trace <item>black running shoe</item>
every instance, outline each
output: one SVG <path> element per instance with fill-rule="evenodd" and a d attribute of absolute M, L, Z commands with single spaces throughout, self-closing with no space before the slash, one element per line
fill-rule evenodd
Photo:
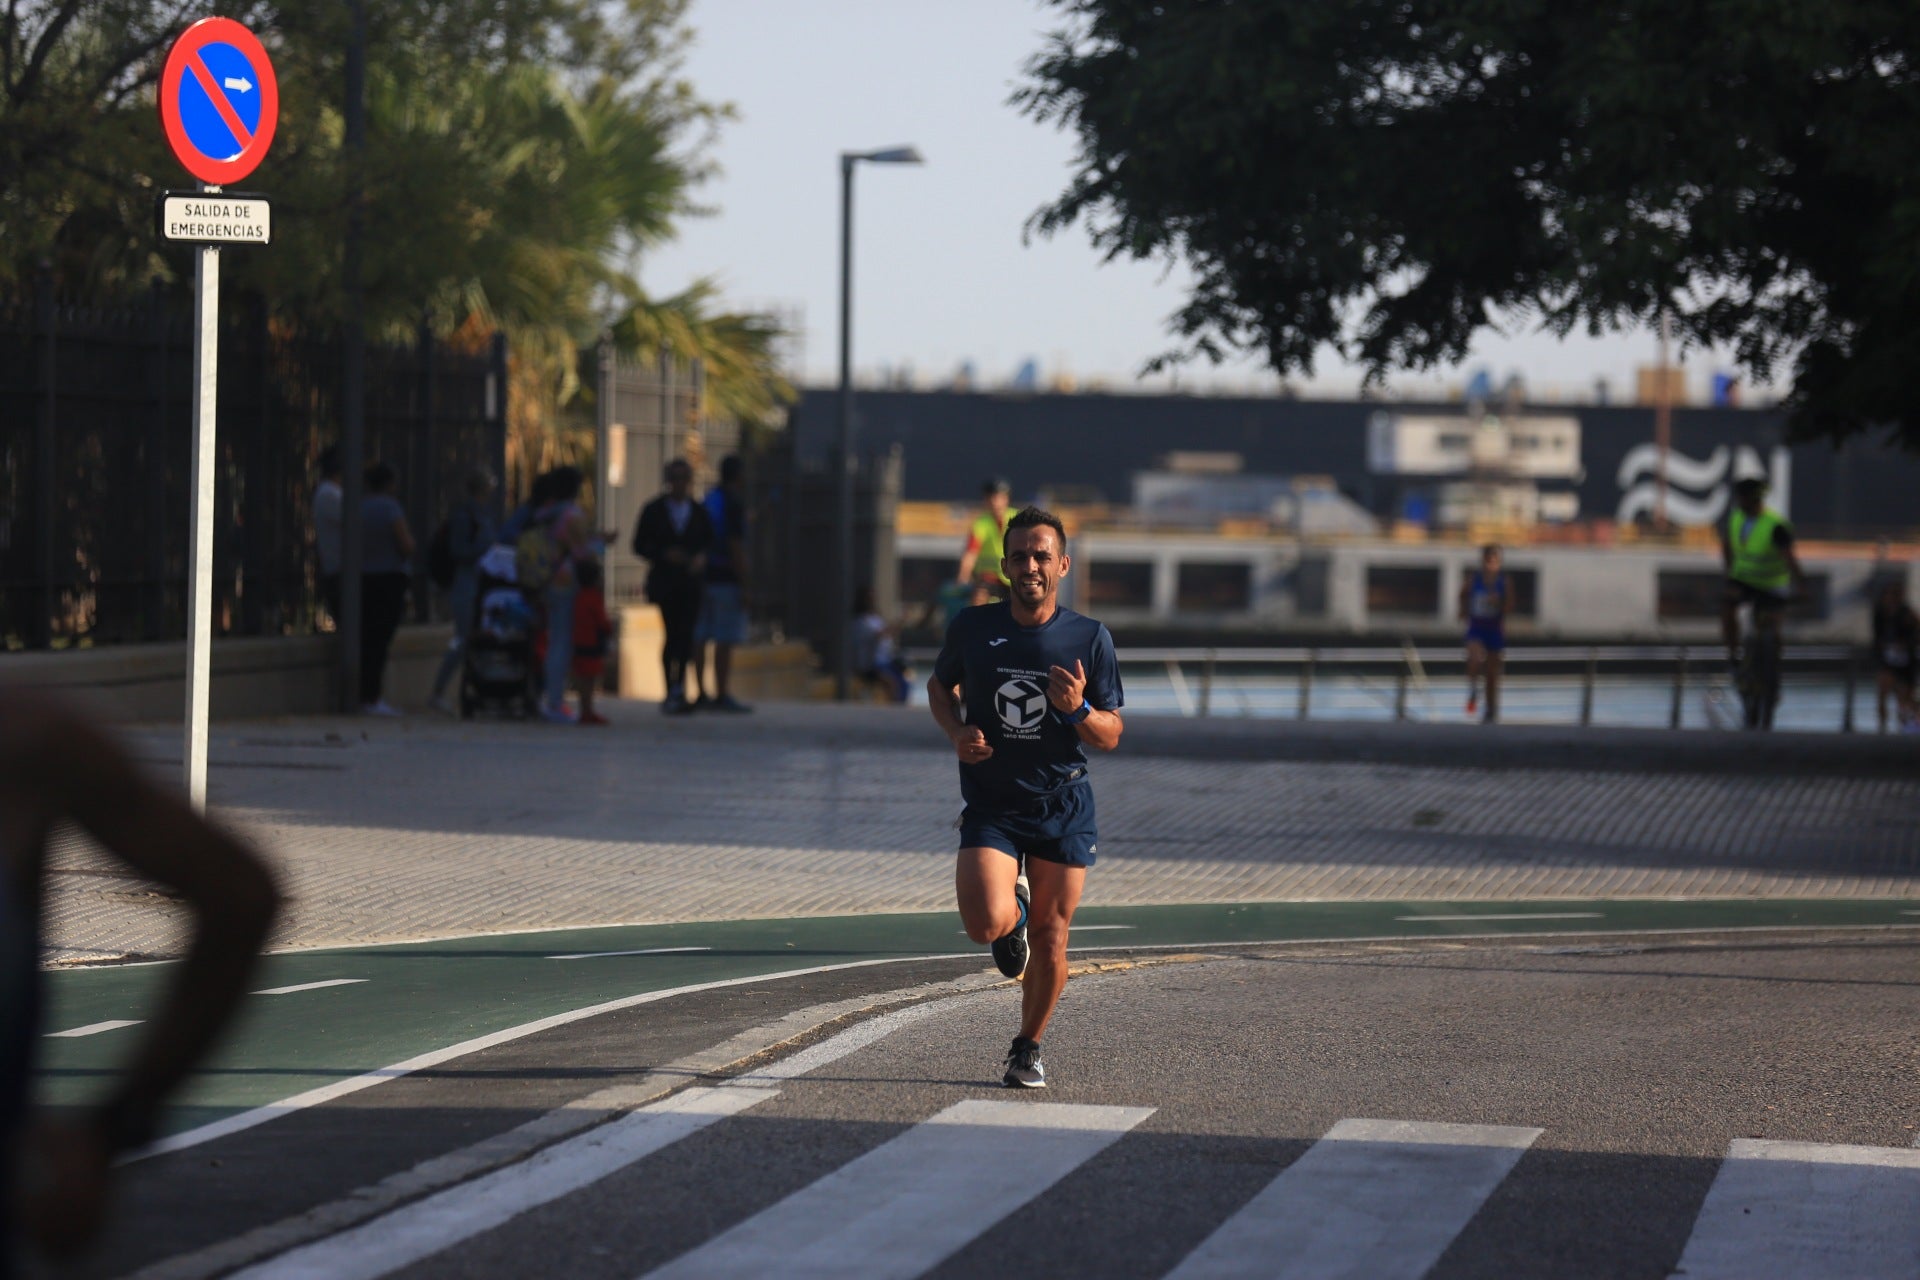
<path fill-rule="evenodd" d="M 1014 930 L 991 943 L 991 953 L 997 967 L 1004 976 L 1017 980 L 1023 976 L 1029 957 L 1027 932 L 1030 898 L 1030 891 L 1026 877 L 1023 873 L 1016 879 L 1015 894 L 1020 910 L 1019 920 Z"/>
<path fill-rule="evenodd" d="M 1011 1088 L 1046 1088 L 1045 1071 L 1040 1055 L 1040 1046 L 1037 1042 L 1016 1036 L 1006 1059 L 1007 1065 L 1003 1080 L 1004 1085 Z"/>

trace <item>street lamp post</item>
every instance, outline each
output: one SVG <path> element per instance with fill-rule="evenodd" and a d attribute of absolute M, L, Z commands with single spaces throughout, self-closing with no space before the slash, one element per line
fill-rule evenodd
<path fill-rule="evenodd" d="M 836 530 L 838 548 L 836 594 L 837 618 L 829 632 L 835 645 L 835 698 L 844 702 L 850 697 L 850 623 L 855 591 L 854 556 L 854 455 L 851 365 L 852 208 L 854 171 L 857 163 L 922 164 L 921 154 L 911 145 L 864 152 L 841 153 L 841 259 L 839 335 L 839 369 Z"/>

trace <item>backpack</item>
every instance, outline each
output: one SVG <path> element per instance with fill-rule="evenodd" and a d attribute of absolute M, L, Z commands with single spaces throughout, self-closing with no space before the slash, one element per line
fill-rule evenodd
<path fill-rule="evenodd" d="M 528 524 L 516 543 L 515 561 L 517 581 L 522 590 L 532 593 L 543 592 L 551 582 L 557 567 L 558 547 L 546 524 L 536 519 Z"/>
<path fill-rule="evenodd" d="M 452 585 L 457 572 L 451 548 L 450 529 L 451 515 L 440 523 L 429 540 L 426 557 L 426 572 L 431 583 L 442 589 L 449 589 Z"/>

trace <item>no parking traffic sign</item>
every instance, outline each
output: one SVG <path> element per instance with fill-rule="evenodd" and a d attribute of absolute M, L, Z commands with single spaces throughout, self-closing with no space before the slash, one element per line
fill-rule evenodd
<path fill-rule="evenodd" d="M 159 90 L 159 111 L 169 144 L 182 165 L 203 183 L 223 185 L 241 180 L 256 168 L 272 144 L 278 113 L 277 79 L 265 50 L 253 34 L 234 20 L 214 17 L 195 22 L 174 44 L 165 62 Z"/>

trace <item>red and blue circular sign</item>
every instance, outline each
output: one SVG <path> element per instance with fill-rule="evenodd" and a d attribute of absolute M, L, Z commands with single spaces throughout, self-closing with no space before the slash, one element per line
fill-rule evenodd
<path fill-rule="evenodd" d="M 215 17 L 197 21 L 175 42 L 164 63 L 159 92 L 159 109 L 166 136 L 176 157 L 190 174 L 208 184 L 223 185 L 242 180 L 256 168 L 271 146 L 279 110 L 277 80 L 265 49 L 251 32 L 231 19 Z"/>

